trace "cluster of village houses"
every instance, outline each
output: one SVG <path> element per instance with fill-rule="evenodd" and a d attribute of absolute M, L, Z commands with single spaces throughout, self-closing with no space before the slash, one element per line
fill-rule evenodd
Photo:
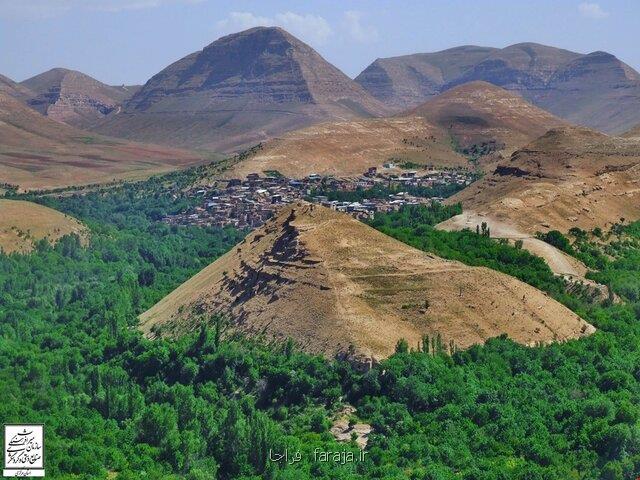
<path fill-rule="evenodd" d="M 467 170 L 428 170 L 422 171 L 400 170 L 392 164 L 385 164 L 383 169 L 372 167 L 360 176 L 351 178 L 336 178 L 312 174 L 302 179 L 291 179 L 270 171 L 265 176 L 255 173 L 249 174 L 245 180 L 231 179 L 220 182 L 215 186 L 195 188 L 186 193 L 190 197 L 202 197 L 199 205 L 183 213 L 167 217 L 165 221 L 171 224 L 186 224 L 204 226 L 233 226 L 239 228 L 254 228 L 261 225 L 267 220 L 283 205 L 302 199 L 306 199 L 329 208 L 347 213 L 359 219 L 372 218 L 376 212 L 386 212 L 396 210 L 406 205 L 428 204 L 443 199 L 435 197 L 412 196 L 402 190 L 412 187 L 432 187 L 453 184 L 464 186 L 472 182 L 475 176 Z M 375 198 L 352 202 L 332 200 L 317 192 L 352 192 L 358 190 L 368 190 L 376 187 L 384 187 L 392 189 L 394 193 Z"/>

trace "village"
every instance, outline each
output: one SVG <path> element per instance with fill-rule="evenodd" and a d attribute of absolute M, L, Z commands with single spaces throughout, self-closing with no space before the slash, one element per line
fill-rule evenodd
<path fill-rule="evenodd" d="M 477 178 L 477 174 L 461 169 L 404 170 L 391 163 L 385 163 L 382 168 L 372 167 L 358 177 L 340 178 L 311 174 L 302 179 L 291 179 L 273 171 L 249 174 L 245 180 L 237 179 L 221 180 L 211 187 L 201 186 L 190 190 L 185 194 L 192 199 L 199 199 L 196 206 L 180 214 L 168 216 L 163 220 L 170 224 L 246 228 L 254 228 L 263 224 L 283 205 L 304 199 L 338 211 L 345 212 L 360 220 L 373 218 L 376 213 L 397 210 L 406 205 L 428 204 L 443 201 L 443 191 L 452 193 L 468 185 Z"/>

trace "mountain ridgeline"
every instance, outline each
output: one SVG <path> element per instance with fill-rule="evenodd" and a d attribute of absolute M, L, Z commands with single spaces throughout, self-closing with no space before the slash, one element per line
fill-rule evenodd
<path fill-rule="evenodd" d="M 0 76 L 0 89 L 53 119 L 101 134 L 138 141 L 228 153 L 242 150 L 290 131 L 299 130 L 320 123 L 352 121 L 403 114 L 447 91 L 471 82 L 483 81 L 513 92 L 538 107 L 567 122 L 619 135 L 640 123 L 640 74 L 611 54 L 601 51 L 585 54 L 533 43 L 521 43 L 502 48 L 467 45 L 436 52 L 377 59 L 353 80 L 323 58 L 311 47 L 279 27 L 256 27 L 225 36 L 169 65 L 151 78 L 142 86 L 109 86 L 81 72 L 59 68 L 52 69 L 18 84 Z"/>
<path fill-rule="evenodd" d="M 594 52 L 587 55 L 533 43 L 521 43 L 501 49 L 467 46 L 426 54 L 417 54 L 375 60 L 355 80 L 374 96 L 398 112 L 414 106 L 446 90 L 468 82 L 481 80 L 516 92 L 534 104 L 570 122 L 587 126 L 609 133 L 621 133 L 640 122 L 640 74 L 611 54 L 604 52 Z"/>
<path fill-rule="evenodd" d="M 39 112 L 55 120 L 81 128 L 86 128 L 117 109 L 134 92 L 135 88 L 109 86 L 81 72 L 60 68 L 55 68 L 23 81 L 20 85 L 33 93 L 26 103 Z"/>

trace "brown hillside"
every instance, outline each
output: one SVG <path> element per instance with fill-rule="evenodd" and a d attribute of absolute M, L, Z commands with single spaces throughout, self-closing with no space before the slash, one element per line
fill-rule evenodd
<path fill-rule="evenodd" d="M 0 92 L 11 96 L 23 102 L 25 102 L 35 94 L 29 90 L 29 89 L 15 82 L 9 78 L 2 75 L 0 75 Z"/>
<path fill-rule="evenodd" d="M 640 124 L 634 127 L 623 134 L 622 137 L 629 138 L 640 138 Z"/>
<path fill-rule="evenodd" d="M 217 311 L 228 312 L 239 330 L 278 339 L 292 338 L 308 351 L 332 355 L 354 351 L 361 356 L 379 358 L 391 355 L 398 340 L 405 337 L 411 346 L 417 346 L 423 336 L 440 334 L 446 345 L 453 341 L 458 347 L 467 347 L 504 333 L 524 344 L 565 340 L 592 333 L 594 329 L 569 310 L 539 291 L 509 276 L 484 268 L 472 267 L 426 254 L 384 235 L 349 216 L 321 207 L 300 203 L 283 208 L 280 214 L 249 235 L 242 243 L 182 285 L 141 316 L 141 328 L 148 335 L 176 335 L 199 328 L 201 314 Z"/>
<path fill-rule="evenodd" d="M 220 38 L 200 51 L 191 54 L 170 65 L 150 79 L 126 104 L 123 112 L 112 116 L 97 127 L 97 131 L 114 136 L 192 148 L 206 148 L 222 151 L 238 150 L 285 132 L 329 120 L 339 121 L 380 116 L 388 112 L 387 108 L 342 72 L 322 58 L 315 50 L 280 28 L 272 27 L 258 27 Z"/>
<path fill-rule="evenodd" d="M 398 116 L 391 118 L 355 120 L 347 122 L 327 122 L 291 132 L 265 143 L 263 148 L 228 172 L 228 176 L 244 176 L 249 173 L 276 170 L 287 176 L 302 177 L 312 173 L 345 176 L 360 174 L 371 166 L 378 166 L 392 158 L 397 162 L 408 161 L 424 165 L 443 166 L 469 166 L 468 159 L 453 150 L 453 142 L 461 148 L 484 145 L 491 153 L 483 158 L 483 166 L 489 165 L 503 154 L 509 154 L 555 126 L 564 125 L 563 121 L 544 111 L 527 103 L 519 96 L 484 82 L 473 82 L 453 89 L 428 101 L 405 116 Z"/>
<path fill-rule="evenodd" d="M 0 182 L 18 185 L 24 189 L 37 189 L 106 182 L 116 179 L 138 179 L 156 173 L 165 172 L 205 161 L 196 154 L 166 147 L 139 144 L 110 139 L 86 132 L 52 120 L 36 112 L 12 97 L 0 92 Z"/>
<path fill-rule="evenodd" d="M 529 234 L 554 229 L 566 232 L 573 226 L 589 230 L 595 227 L 608 227 L 623 217 L 628 220 L 640 219 L 640 140 L 612 137 L 581 127 L 566 127 L 552 130 L 527 146 L 513 154 L 510 160 L 499 165 L 494 172 L 448 200 L 454 202 L 462 201 L 466 210 L 482 215 L 487 215 Z"/>
<path fill-rule="evenodd" d="M 0 249 L 5 253 L 12 253 L 16 252 L 25 253 L 33 249 L 35 242 L 45 238 L 54 243 L 62 236 L 73 233 L 77 234 L 86 240 L 88 232 L 85 226 L 75 219 L 53 209 L 31 202 L 0 199 Z"/>
<path fill-rule="evenodd" d="M 126 88 L 109 86 L 83 73 L 62 68 L 55 68 L 24 81 L 20 84 L 35 93 L 29 100 L 28 104 L 41 113 L 55 120 L 81 128 L 87 127 L 101 119 L 116 109 L 124 100 L 130 96 Z"/>
<path fill-rule="evenodd" d="M 488 47 L 474 46 L 462 46 L 432 53 L 423 53 L 387 58 L 377 59 L 356 77 L 355 81 L 361 85 L 376 98 L 392 108 L 397 112 L 416 107 L 431 97 L 440 93 L 444 85 L 458 77 L 497 49 Z"/>
<path fill-rule="evenodd" d="M 291 132 L 265 143 L 261 149 L 226 173 L 230 177 L 243 177 L 250 173 L 259 173 L 269 170 L 276 170 L 291 178 L 300 178 L 313 173 L 338 176 L 347 176 L 363 174 L 369 166 L 380 166 L 386 161 L 393 158 L 395 162 L 408 161 L 422 165 L 464 167 L 469 166 L 468 160 L 451 149 L 450 139 L 442 130 L 431 125 L 419 117 L 398 117 L 394 118 L 355 120 L 347 122 L 324 123 Z"/>
<path fill-rule="evenodd" d="M 433 95 L 439 94 L 453 87 L 474 81 L 484 81 L 517 93 L 530 102 L 571 123 L 583 125 L 609 133 L 624 132 L 640 121 L 640 74 L 610 53 L 598 51 L 587 54 L 582 54 L 558 48 L 529 42 L 512 45 L 501 49 L 489 49 L 482 47 L 459 47 L 441 52 L 416 54 L 376 60 L 355 79 L 373 95 L 391 107 L 399 105 L 415 106 Z"/>
<path fill-rule="evenodd" d="M 449 133 L 462 148 L 495 142 L 497 149 L 509 154 L 554 127 L 565 125 L 564 121 L 543 110 L 530 104 L 519 96 L 486 82 L 475 81 L 453 88 L 410 111 L 410 115 L 418 115 Z"/>
<path fill-rule="evenodd" d="M 613 55 L 605 52 L 594 52 L 575 59 L 559 68 L 550 79 L 545 89 L 523 93 L 533 103 L 575 124 L 584 125 L 605 132 L 614 134 L 623 132 L 640 121 L 640 74 Z"/>

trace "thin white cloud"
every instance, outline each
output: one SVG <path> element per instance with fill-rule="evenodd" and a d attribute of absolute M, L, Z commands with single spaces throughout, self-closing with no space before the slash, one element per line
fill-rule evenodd
<path fill-rule="evenodd" d="M 218 21 L 216 25 L 218 32 L 226 34 L 244 30 L 258 26 L 273 26 L 273 19 L 267 17 L 257 16 L 249 12 L 231 12 L 228 17 L 222 20 Z"/>
<path fill-rule="evenodd" d="M 348 34 L 355 40 L 361 43 L 369 43 L 378 40 L 378 32 L 376 28 L 372 26 L 363 24 L 362 21 L 363 13 L 356 11 L 346 11 L 344 14 L 344 23 Z"/>
<path fill-rule="evenodd" d="M 55 17 L 73 10 L 116 12 L 128 10 L 137 10 L 153 8 L 168 5 L 186 5 L 199 3 L 205 0 L 0 0 L 0 17 L 5 16 L 18 16 L 30 18 L 40 18 Z"/>
<path fill-rule="evenodd" d="M 578 7 L 580 14 L 585 17 L 593 19 L 603 19 L 609 16 L 609 12 L 603 10 L 601 6 L 597 3 L 593 3 L 585 2 L 586 3 L 581 3 Z"/>
<path fill-rule="evenodd" d="M 217 22 L 216 26 L 219 34 L 226 34 L 233 33 L 258 26 L 278 26 L 283 28 L 292 34 L 310 43 L 322 46 L 333 33 L 331 26 L 323 17 L 310 14 L 300 14 L 288 11 L 276 14 L 271 17 L 260 16 L 249 12 L 232 12 L 224 19 Z"/>

